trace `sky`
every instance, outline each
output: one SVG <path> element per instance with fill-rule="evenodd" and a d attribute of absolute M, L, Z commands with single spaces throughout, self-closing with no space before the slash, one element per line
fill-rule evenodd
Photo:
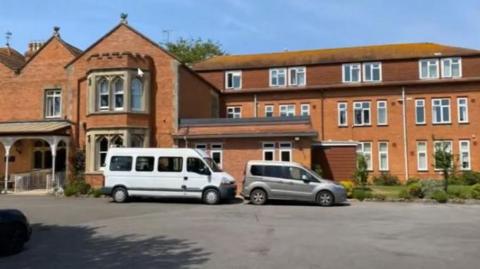
<path fill-rule="evenodd" d="M 11 46 L 22 52 L 26 50 L 29 42 L 35 40 L 47 40 L 52 34 L 54 26 L 60 26 L 61 38 L 83 50 L 97 40 L 119 23 L 121 12 L 128 13 L 128 24 L 157 42 L 174 41 L 180 37 L 210 39 L 220 43 L 225 51 L 231 54 L 242 54 L 367 45 L 414 42 L 433 42 L 471 48 L 480 49 L 480 0 L 316 0 L 77 0 L 73 1 L 61 0 L 1 0 L 0 19 L 0 45 L 4 47 L 6 31 L 12 32 Z"/>

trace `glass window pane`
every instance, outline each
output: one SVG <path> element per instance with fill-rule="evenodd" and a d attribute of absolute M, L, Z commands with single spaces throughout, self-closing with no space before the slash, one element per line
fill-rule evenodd
<path fill-rule="evenodd" d="M 136 158 L 136 171 L 147 172 L 153 171 L 154 165 L 154 157 L 153 157 L 140 156 Z"/>
<path fill-rule="evenodd" d="M 112 156 L 110 164 L 110 170 L 113 171 L 130 171 L 132 167 L 132 157 L 126 156 Z"/>
<path fill-rule="evenodd" d="M 161 172 L 181 172 L 182 170 L 182 157 L 159 157 L 158 162 L 158 171 Z"/>

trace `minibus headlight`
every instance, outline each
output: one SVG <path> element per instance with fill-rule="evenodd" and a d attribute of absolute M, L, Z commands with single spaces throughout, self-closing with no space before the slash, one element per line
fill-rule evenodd
<path fill-rule="evenodd" d="M 228 178 L 226 177 L 222 177 L 221 182 L 221 184 L 230 184 L 233 182 Z"/>

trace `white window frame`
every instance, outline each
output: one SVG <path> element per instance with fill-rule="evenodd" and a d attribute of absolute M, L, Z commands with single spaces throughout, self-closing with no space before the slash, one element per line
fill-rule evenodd
<path fill-rule="evenodd" d="M 371 126 L 371 102 L 369 101 L 356 101 L 354 102 L 353 103 L 353 120 L 354 126 Z M 361 106 L 360 108 L 362 111 L 362 121 L 361 123 L 357 123 L 356 120 L 355 113 L 358 108 L 354 107 L 358 104 L 362 105 Z M 365 123 L 364 120 L 364 112 L 368 110 L 368 123 Z M 368 109 L 364 108 L 363 109 L 363 105 L 364 103 L 368 103 L 369 105 Z"/>
<path fill-rule="evenodd" d="M 300 111 L 301 109 L 300 114 L 302 116 L 310 116 L 310 104 L 304 103 L 300 105 Z"/>
<path fill-rule="evenodd" d="M 381 101 L 377 101 L 377 125 L 381 125 L 380 126 L 384 125 L 388 125 L 388 102 L 385 100 L 379 100 Z M 385 113 L 385 122 L 380 122 L 380 109 L 382 109 L 384 109 Z M 380 104 L 384 104 L 384 107 L 382 108 L 380 106 Z"/>
<path fill-rule="evenodd" d="M 389 142 L 387 141 L 381 141 L 379 142 L 378 143 L 378 162 L 379 171 L 389 171 Z M 382 169 L 382 156 L 385 156 L 386 160 L 386 167 L 383 167 Z M 386 151 L 382 151 L 381 149 L 381 145 L 383 144 L 386 144 Z"/>
<path fill-rule="evenodd" d="M 228 106 L 226 109 L 227 114 L 227 118 L 234 118 L 232 119 L 238 118 L 242 118 L 242 107 L 240 106 Z M 239 112 L 234 111 L 237 109 L 239 109 Z M 232 117 L 229 117 L 229 115 L 232 115 Z"/>
<path fill-rule="evenodd" d="M 291 86 L 304 86 L 307 84 L 306 79 L 307 79 L 306 75 L 306 67 L 292 67 L 288 68 L 288 85 Z M 302 73 L 304 78 L 303 83 L 299 84 L 298 81 L 298 76 L 299 72 L 301 75 Z M 293 83 L 292 78 L 292 72 L 295 72 L 295 77 L 296 79 Z"/>
<path fill-rule="evenodd" d="M 219 153 L 220 155 L 220 163 L 217 163 L 217 165 L 221 168 L 223 168 L 223 144 L 219 143 L 214 143 L 210 144 L 210 154 L 209 154 L 213 161 L 213 156 L 215 153 Z"/>
<path fill-rule="evenodd" d="M 415 120 L 416 124 L 426 124 L 426 112 L 425 103 L 425 99 L 416 99 L 415 102 Z M 417 109 L 421 107 L 422 108 L 423 114 L 423 120 L 422 122 L 418 121 L 418 113 Z"/>
<path fill-rule="evenodd" d="M 432 101 L 432 123 L 435 124 L 450 124 L 452 119 L 451 118 L 451 102 L 450 98 L 433 98 Z M 446 107 L 448 107 L 448 116 L 449 120 L 447 121 L 446 122 L 443 118 L 443 109 Z M 437 119 L 436 117 L 435 108 L 438 107 L 440 108 L 440 115 L 441 119 Z M 443 105 L 441 101 L 448 100 L 448 105 Z M 437 101 L 438 101 L 441 103 L 438 105 L 433 104 Z"/>
<path fill-rule="evenodd" d="M 382 80 L 382 63 L 380 62 L 366 62 L 368 63 L 363 63 L 362 68 L 362 72 L 363 76 L 362 77 L 364 82 L 381 82 Z M 378 69 L 379 74 L 379 78 L 378 80 L 374 80 L 373 77 L 374 70 L 376 70 Z M 370 71 L 370 79 L 367 79 L 367 73 L 366 69 L 369 65 L 371 66 Z M 377 65 L 376 67 L 374 66 Z"/>
<path fill-rule="evenodd" d="M 449 152 L 453 154 L 453 142 L 450 140 L 437 140 L 433 142 L 433 149 L 434 157 L 436 152 L 437 146 L 437 144 L 444 143 L 446 143 L 450 145 L 450 150 Z M 434 169 L 435 171 L 439 171 L 442 169 L 437 168 L 435 160 L 435 158 L 433 159 L 434 165 Z"/>
<path fill-rule="evenodd" d="M 102 78 L 98 80 L 95 86 L 96 87 L 95 90 L 97 101 L 97 111 L 106 111 L 110 110 L 111 104 L 111 100 L 110 83 L 108 79 L 106 78 Z M 101 82 L 105 82 L 107 91 L 104 93 L 101 92 L 101 88 L 100 86 Z M 102 106 L 102 100 L 101 102 L 102 96 L 107 96 L 108 103 L 106 106 Z"/>
<path fill-rule="evenodd" d="M 225 73 L 225 89 L 231 89 L 238 90 L 242 89 L 242 71 L 228 71 L 226 72 Z M 233 81 L 234 81 L 234 77 L 235 77 L 238 76 L 239 78 L 239 86 L 237 87 L 235 87 Z M 228 78 L 230 74 L 232 77 L 232 86 L 229 86 L 229 80 Z"/>
<path fill-rule="evenodd" d="M 267 161 L 265 158 L 265 153 L 270 152 L 272 153 L 272 160 L 267 160 L 270 161 L 274 161 L 276 160 L 275 147 L 275 143 L 273 142 L 263 142 L 262 145 L 262 159 L 263 161 Z"/>
<path fill-rule="evenodd" d="M 460 97 L 458 98 L 457 99 L 457 118 L 459 123 L 468 123 L 469 121 L 468 101 L 469 99 L 466 97 Z M 465 110 L 465 119 L 463 120 L 461 120 L 461 108 L 464 108 Z M 460 104 L 461 101 L 464 101 L 464 104 Z"/>
<path fill-rule="evenodd" d="M 130 107 L 133 112 L 140 112 L 145 110 L 145 96 L 144 83 L 141 78 L 136 77 L 131 79 L 129 87 L 130 105 Z M 134 83 L 138 82 L 140 87 L 138 88 L 140 95 L 134 95 Z M 135 106 L 134 102 L 135 98 L 139 98 L 140 102 L 140 107 L 135 107 Z"/>
<path fill-rule="evenodd" d="M 265 117 L 274 117 L 274 105 L 265 105 L 264 108 L 264 113 Z M 271 116 L 268 116 L 267 113 L 271 113 Z"/>
<path fill-rule="evenodd" d="M 345 83 L 360 83 L 362 79 L 361 63 L 349 63 L 347 64 L 343 64 L 342 67 L 342 82 Z M 352 78 L 353 80 L 352 72 L 353 74 L 353 69 L 359 70 L 358 71 L 358 81 L 353 81 Z M 349 67 L 349 71 L 350 79 L 348 82 L 346 79 L 346 70 L 344 70 L 348 67 Z"/>
<path fill-rule="evenodd" d="M 346 102 L 338 102 L 337 105 L 337 120 L 338 126 L 348 126 L 348 103 Z M 346 123 L 341 123 L 341 116 L 342 112 L 344 114 L 345 122 Z M 344 105 L 344 108 L 341 108 L 342 105 Z"/>
<path fill-rule="evenodd" d="M 44 114 L 45 118 L 61 118 L 62 114 L 62 94 L 61 89 L 46 89 L 45 92 L 44 103 L 45 101 L 44 107 L 45 105 Z M 55 99 L 59 98 L 59 109 L 57 114 L 55 111 Z M 50 105 L 51 103 L 52 107 L 48 107 L 49 103 L 48 99 L 51 99 Z"/>
<path fill-rule="evenodd" d="M 120 111 L 124 110 L 125 106 L 125 82 L 124 84 L 125 80 L 121 77 L 117 77 L 112 80 L 112 101 L 111 99 L 112 106 L 115 111 Z M 121 95 L 123 99 L 122 102 L 122 106 L 120 107 L 117 106 L 116 101 L 116 97 L 117 95 Z M 121 91 L 118 91 L 117 93 L 116 83 L 117 85 L 118 81 L 121 81 Z"/>
<path fill-rule="evenodd" d="M 428 171 L 428 145 L 427 141 L 417 141 L 416 145 L 417 155 L 417 171 Z M 420 160 L 421 154 L 424 155 L 425 161 L 425 167 L 421 167 L 420 164 Z M 422 144 L 424 145 L 424 150 L 419 151 L 419 145 Z"/>
<path fill-rule="evenodd" d="M 280 117 L 293 117 L 297 114 L 295 112 L 296 108 L 296 105 L 294 104 L 284 104 L 279 106 Z M 285 109 L 286 111 L 286 115 L 282 115 L 282 110 Z"/>
<path fill-rule="evenodd" d="M 367 170 L 369 171 L 373 171 L 373 167 L 372 152 L 373 151 L 372 146 L 372 142 L 359 142 L 358 146 L 357 147 L 357 154 L 360 154 L 365 157 L 367 154 L 369 157 L 367 163 Z M 370 146 L 370 151 L 368 152 L 365 151 L 365 144 L 369 144 Z M 366 158 L 365 158 L 366 160 L 368 159 Z"/>
<path fill-rule="evenodd" d="M 208 148 L 206 143 L 197 143 L 194 145 L 196 150 L 197 149 L 204 151 L 206 153 L 208 152 Z"/>
<path fill-rule="evenodd" d="M 462 76 L 462 58 L 460 57 L 451 57 L 449 58 L 442 58 L 441 61 L 442 74 L 442 78 L 461 78 Z M 458 60 L 459 72 L 459 73 L 457 76 L 453 76 L 452 72 L 453 68 L 452 67 L 453 63 L 451 63 L 455 60 Z M 446 62 L 449 61 L 450 63 L 450 71 L 449 69 L 450 75 L 446 75 L 445 61 Z"/>
<path fill-rule="evenodd" d="M 273 68 L 269 70 L 269 86 L 272 87 L 284 87 L 287 85 L 288 81 L 287 82 L 288 78 L 287 68 Z M 278 79 L 280 72 L 283 73 L 284 77 L 284 84 L 279 84 Z M 275 71 L 276 80 L 277 80 L 276 84 L 273 84 L 274 73 Z"/>
<path fill-rule="evenodd" d="M 459 140 L 459 154 L 460 170 L 465 171 L 471 170 L 471 153 L 470 144 L 470 140 Z M 467 153 L 468 167 L 463 168 L 463 153 Z M 464 143 L 467 145 L 467 149 L 465 152 L 462 148 L 462 143 Z"/>
<path fill-rule="evenodd" d="M 278 155 L 279 161 L 282 161 L 282 153 L 287 152 L 289 155 L 289 162 L 293 162 L 292 145 L 292 143 L 290 142 L 280 142 L 278 143 L 279 147 L 279 157 Z"/>
<path fill-rule="evenodd" d="M 418 61 L 419 73 L 419 78 L 423 80 L 436 79 L 438 79 L 440 76 L 440 68 L 439 59 L 422 59 Z M 427 73 L 425 77 L 422 73 L 422 63 L 423 63 L 426 62 L 427 64 Z M 432 65 L 436 65 L 436 74 L 433 75 L 435 76 L 430 76 L 430 66 Z"/>

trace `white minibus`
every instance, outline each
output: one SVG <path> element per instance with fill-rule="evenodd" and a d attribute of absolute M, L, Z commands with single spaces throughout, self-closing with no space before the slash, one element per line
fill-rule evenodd
<path fill-rule="evenodd" d="M 107 154 L 103 171 L 105 179 L 105 183 L 102 190 L 104 194 L 112 197 L 114 201 L 119 203 L 127 201 L 129 197 L 174 197 L 197 198 L 208 204 L 216 204 L 225 199 L 233 199 L 236 194 L 236 185 L 233 177 L 219 168 L 216 164 L 204 151 L 187 148 L 110 148 Z"/>

